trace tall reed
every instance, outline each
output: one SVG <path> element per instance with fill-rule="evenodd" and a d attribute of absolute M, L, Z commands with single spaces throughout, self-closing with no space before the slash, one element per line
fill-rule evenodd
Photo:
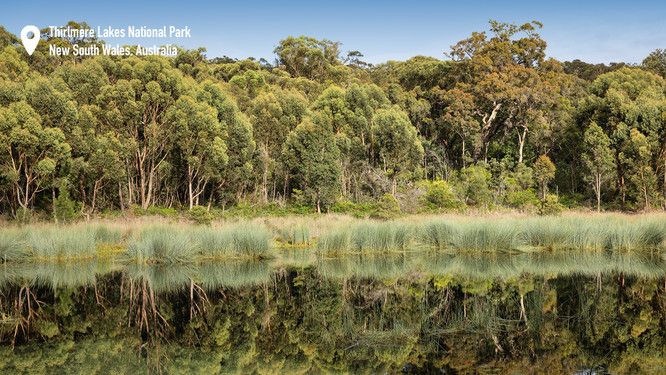
<path fill-rule="evenodd" d="M 95 256 L 96 244 L 94 231 L 89 226 L 75 226 L 71 227 L 44 227 L 31 229 L 28 233 L 27 240 L 28 254 L 34 258 L 62 260 L 73 259 L 92 258 Z"/>
<path fill-rule="evenodd" d="M 197 250 L 197 246 L 185 230 L 169 226 L 157 226 L 144 229 L 132 239 L 128 246 L 126 255 L 130 261 L 138 263 L 186 263 L 193 262 Z"/>
<path fill-rule="evenodd" d="M 25 252 L 26 245 L 25 240 L 25 233 L 15 228 L 5 229 L 0 231 L 0 262 L 4 262 L 17 261 L 21 259 L 26 255 Z"/>
<path fill-rule="evenodd" d="M 239 224 L 228 227 L 214 228 L 207 227 L 198 229 L 192 233 L 193 242 L 197 243 L 198 247 L 198 255 L 208 258 L 219 258 L 238 257 L 260 259 L 268 258 L 272 256 L 271 251 L 271 239 L 268 230 L 264 227 L 255 225 L 251 226 L 244 224 Z"/>

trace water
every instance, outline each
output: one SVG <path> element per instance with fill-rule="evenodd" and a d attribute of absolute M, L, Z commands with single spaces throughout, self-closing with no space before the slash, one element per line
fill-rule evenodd
<path fill-rule="evenodd" d="M 666 260 L 660 255 L 589 253 L 532 254 L 483 256 L 441 254 L 317 259 L 305 251 L 291 253 L 273 262 L 209 263 L 197 266 L 132 266 L 102 263 L 0 265 L 0 373 L 340 373 L 514 373 L 617 374 L 666 373 Z"/>

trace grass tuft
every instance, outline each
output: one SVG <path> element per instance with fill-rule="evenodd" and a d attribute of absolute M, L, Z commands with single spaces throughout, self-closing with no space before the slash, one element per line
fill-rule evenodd
<path fill-rule="evenodd" d="M 197 249 L 197 245 L 192 242 L 190 236 L 183 230 L 178 228 L 166 226 L 156 226 L 147 228 L 141 231 L 129 244 L 127 251 L 127 257 L 132 261 L 140 264 L 147 263 L 165 263 L 169 264 L 178 263 L 188 263 L 193 262 Z"/>

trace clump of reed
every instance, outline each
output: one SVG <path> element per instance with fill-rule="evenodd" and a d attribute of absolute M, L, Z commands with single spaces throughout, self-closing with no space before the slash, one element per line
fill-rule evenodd
<path fill-rule="evenodd" d="M 183 229 L 170 226 L 156 226 L 144 229 L 137 234 L 130 242 L 128 246 L 126 255 L 130 261 L 142 264 L 145 263 L 165 263 L 169 264 L 178 263 L 188 263 L 193 262 L 198 248 L 197 244 L 193 243 L 191 236 Z"/>
<path fill-rule="evenodd" d="M 456 221 L 432 220 L 422 225 L 418 226 L 417 231 L 420 244 L 439 250 L 448 249 L 460 250 L 493 251 L 507 251 L 514 250 L 519 247 L 518 234 L 518 230 L 514 226 L 501 222 L 486 220 L 468 220 Z"/>
<path fill-rule="evenodd" d="M 604 245 L 606 249 L 617 250 L 634 251 L 638 250 L 653 249 L 662 246 L 666 237 L 666 224 L 663 220 L 643 219 L 630 224 L 617 221 L 607 227 L 605 231 Z"/>
<path fill-rule="evenodd" d="M 419 242 L 438 250 L 442 250 L 451 247 L 453 242 L 453 238 L 456 234 L 456 231 L 452 224 L 443 220 L 431 220 L 418 227 L 418 238 Z"/>
<path fill-rule="evenodd" d="M 483 219 L 441 220 L 433 220 L 418 226 L 418 239 L 421 244 L 437 249 L 475 250 L 484 251 L 525 250 L 535 249 L 540 250 L 591 250 L 634 251 L 661 248 L 666 240 L 666 220 L 651 217 L 629 220 L 625 217 L 608 215 L 599 217 L 549 217 L 520 219 L 516 218 L 495 220 Z"/>
<path fill-rule="evenodd" d="M 300 247 L 304 247 L 309 246 L 311 242 L 310 231 L 308 227 L 303 225 L 299 225 L 295 226 L 290 226 L 286 228 L 277 228 L 276 233 L 277 241 L 287 246 Z"/>
<path fill-rule="evenodd" d="M 122 232 L 118 228 L 102 225 L 94 225 L 89 228 L 93 233 L 94 239 L 97 244 L 115 245 L 119 245 L 123 240 L 122 236 Z"/>
<path fill-rule="evenodd" d="M 203 257 L 210 258 L 240 257 L 244 258 L 263 259 L 271 257 L 271 237 L 267 229 L 262 226 L 240 224 L 229 227 L 215 228 L 201 228 L 192 233 L 193 240 L 198 246 L 198 254 Z"/>
<path fill-rule="evenodd" d="M 654 249 L 663 246 L 666 235 L 666 223 L 662 220 L 650 218 L 644 218 L 636 220 L 631 220 L 609 216 L 602 219 L 597 218 L 593 219 L 577 217 L 569 218 L 544 218 L 532 219 L 515 223 L 520 229 L 520 238 L 526 246 L 551 250 L 558 249 L 632 251 Z"/>
<path fill-rule="evenodd" d="M 17 261 L 21 259 L 25 256 L 25 251 L 26 246 L 24 233 L 15 228 L 0 230 L 0 262 L 6 262 Z"/>
<path fill-rule="evenodd" d="M 355 225 L 342 227 L 325 234 L 320 237 L 318 243 L 318 249 L 323 252 L 329 254 L 338 254 L 346 252 L 358 253 L 379 252 L 404 251 L 411 245 L 414 235 L 413 227 L 409 224 L 396 222 L 362 222 Z"/>
<path fill-rule="evenodd" d="M 27 257 L 50 260 L 63 260 L 91 258 L 95 257 L 96 245 L 95 234 L 91 227 L 87 226 L 74 226 L 70 227 L 40 227 L 32 229 L 28 232 L 27 239 Z"/>
<path fill-rule="evenodd" d="M 462 250 L 495 251 L 508 251 L 517 249 L 519 245 L 518 238 L 518 231 L 516 227 L 506 223 L 494 221 L 467 221 L 458 224 L 454 236 L 452 236 L 452 246 L 457 249 Z"/>
<path fill-rule="evenodd" d="M 340 229 L 335 229 L 320 236 L 317 242 L 317 250 L 327 255 L 339 255 L 349 251 L 350 237 L 347 228 L 342 228 Z"/>

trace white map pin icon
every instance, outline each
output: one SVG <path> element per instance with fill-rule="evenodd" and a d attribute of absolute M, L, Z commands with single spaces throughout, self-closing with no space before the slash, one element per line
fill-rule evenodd
<path fill-rule="evenodd" d="M 36 26 L 32 25 L 26 25 L 21 31 L 20 36 L 25 49 L 29 55 L 32 55 L 37 46 L 40 39 L 40 30 Z M 29 37 L 29 35 L 31 32 L 33 36 Z"/>

